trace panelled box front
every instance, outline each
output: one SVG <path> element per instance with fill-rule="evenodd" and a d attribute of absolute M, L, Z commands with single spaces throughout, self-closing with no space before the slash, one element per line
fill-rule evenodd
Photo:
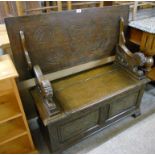
<path fill-rule="evenodd" d="M 47 144 L 51 144 L 50 147 L 52 150 L 52 152 L 60 152 L 69 146 L 96 131 L 102 129 L 112 123 L 119 120 L 128 115 L 132 115 L 133 114 L 138 110 L 139 110 L 139 105 L 144 89 L 142 85 L 141 87 L 137 87 L 126 92 L 120 94 L 120 95 L 106 101 L 101 102 L 93 108 L 91 107 L 77 115 L 76 114 L 71 115 L 60 121 L 55 123 L 49 123 L 46 128 L 48 129 L 43 133 L 50 136 L 50 138 Z"/>

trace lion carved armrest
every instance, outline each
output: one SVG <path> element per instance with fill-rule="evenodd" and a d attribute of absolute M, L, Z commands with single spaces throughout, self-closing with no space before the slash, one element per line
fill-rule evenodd
<path fill-rule="evenodd" d="M 49 114 L 50 115 L 52 115 L 59 112 L 59 108 L 58 107 L 53 100 L 53 91 L 50 81 L 46 79 L 45 78 L 39 66 L 37 65 L 36 64 L 33 68 L 36 79 L 36 83 L 39 88 L 41 97 L 42 97 L 44 103 Z"/>
<path fill-rule="evenodd" d="M 126 47 L 125 43 L 126 41 L 124 35 L 124 22 L 123 18 L 121 18 L 120 23 L 120 29 L 119 44 L 117 45 L 116 52 L 116 58 L 115 62 L 123 67 L 132 73 L 139 79 L 141 79 L 145 77 L 145 66 L 147 59 L 143 53 L 139 52 L 133 53 Z"/>

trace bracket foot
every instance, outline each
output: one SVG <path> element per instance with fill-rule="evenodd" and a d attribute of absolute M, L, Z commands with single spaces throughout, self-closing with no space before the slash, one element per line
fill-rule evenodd
<path fill-rule="evenodd" d="M 140 110 L 137 110 L 137 112 L 136 110 L 134 114 L 132 114 L 132 117 L 136 118 L 141 115 L 141 114 Z"/>

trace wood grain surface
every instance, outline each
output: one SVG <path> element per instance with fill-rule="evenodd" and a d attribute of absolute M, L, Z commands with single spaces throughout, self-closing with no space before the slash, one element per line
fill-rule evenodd
<path fill-rule="evenodd" d="M 24 57 L 23 48 L 22 50 L 19 34 L 20 30 L 24 31 L 25 35 L 27 48 L 29 52 L 32 62 L 34 65 L 38 64 L 41 68 L 44 74 L 53 72 L 68 68 L 91 61 L 96 60 L 110 56 L 115 54 L 115 47 L 118 41 L 119 30 L 119 21 L 120 17 L 123 17 L 125 21 L 125 26 L 127 26 L 128 20 L 128 6 L 110 6 L 103 8 L 98 8 L 82 9 L 81 13 L 77 13 L 76 10 L 59 12 L 54 12 L 49 14 L 45 14 L 28 16 L 7 18 L 5 21 L 11 45 L 12 50 L 14 57 L 16 66 L 20 76 L 20 79 L 23 80 L 28 79 L 33 77 L 27 69 L 27 65 Z"/>
<path fill-rule="evenodd" d="M 74 111 L 89 104 L 91 104 L 107 98 L 112 95 L 119 91 L 122 91 L 128 87 L 129 87 L 136 84 L 138 82 L 137 81 L 133 79 L 122 70 L 116 66 L 114 65 L 108 65 L 106 66 L 97 68 L 80 74 L 65 78 L 52 83 L 53 88 L 55 97 L 57 100 L 61 105 L 65 111 Z"/>
<path fill-rule="evenodd" d="M 12 61 L 9 55 L 5 54 L 7 55 L 4 55 L 0 56 L 0 81 L 5 79 L 17 77 L 18 75 L 18 74 L 15 67 L 14 66 Z M 5 83 L 4 86 L 5 88 Z M 2 89 L 1 87 L 0 89 Z"/>

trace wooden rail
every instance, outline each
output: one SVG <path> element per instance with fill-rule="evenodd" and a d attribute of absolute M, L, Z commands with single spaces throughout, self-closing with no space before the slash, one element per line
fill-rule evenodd
<path fill-rule="evenodd" d="M 132 2 L 117 2 L 116 0 L 115 5 L 129 5 L 132 12 L 132 20 L 136 20 L 136 17 L 138 8 L 142 8 L 153 7 L 155 6 L 155 2 L 140 2 L 136 1 Z"/>
<path fill-rule="evenodd" d="M 6 15 L 9 15 L 9 6 L 7 1 L 4 1 L 3 4 L 4 4 L 4 8 Z"/>
<path fill-rule="evenodd" d="M 57 7 L 59 6 L 49 6 L 47 7 L 43 7 L 37 8 L 26 10 L 25 11 L 26 13 L 36 11 L 47 10 L 49 13 L 49 9 L 59 8 Z"/>
<path fill-rule="evenodd" d="M 11 12 L 11 8 L 14 7 L 16 6 L 17 7 L 13 9 L 16 10 L 17 10 L 17 15 L 20 16 L 27 14 L 33 14 L 38 12 L 36 11 L 40 11 L 37 13 L 42 13 L 42 11 L 45 12 L 49 12 L 53 10 L 56 11 L 61 11 L 65 9 L 66 10 L 71 10 L 76 8 L 80 8 L 84 6 L 88 6 L 86 7 L 93 5 L 100 7 L 101 7 L 105 6 L 107 2 L 101 1 L 94 1 L 90 2 L 86 1 L 87 2 L 81 1 L 82 2 L 64 1 L 43 1 L 45 2 L 45 6 L 40 6 L 38 1 L 37 7 L 36 4 L 34 8 L 33 9 L 33 5 L 26 5 L 30 3 L 30 2 L 23 1 L 19 1 L 13 2 L 12 3 L 14 3 L 17 5 L 13 5 L 11 4 L 11 7 L 10 6 L 11 1 L 10 3 L 9 1 L 5 1 L 1 2 L 4 9 L 5 15 L 6 16 L 2 15 L 5 17 L 12 15 L 12 16 L 16 15 L 16 12 L 15 12 L 12 14 Z M 155 2 L 126 2 L 116 1 L 112 3 L 115 5 L 130 5 L 130 8 L 133 14 L 132 20 L 136 20 L 137 8 L 141 7 L 140 8 L 154 7 L 155 6 Z"/>
<path fill-rule="evenodd" d="M 104 2 L 103 1 L 93 2 L 80 2 L 74 3 L 71 1 L 67 1 L 67 2 L 63 4 L 61 1 L 57 1 L 56 4 L 57 5 L 50 6 L 49 0 L 47 3 L 46 1 L 46 6 L 38 8 L 31 9 L 25 10 L 25 14 L 26 13 L 37 11 L 46 10 L 48 12 L 52 10 L 50 9 L 55 9 L 56 7 L 57 11 L 62 11 L 64 6 L 65 8 L 66 6 L 67 10 L 72 10 L 74 6 L 79 6 L 88 5 L 99 4 L 100 7 L 103 7 L 104 6 Z"/>
<path fill-rule="evenodd" d="M 18 16 L 20 16 L 24 15 L 24 8 L 22 2 L 23 1 L 16 1 L 16 5 Z"/>

